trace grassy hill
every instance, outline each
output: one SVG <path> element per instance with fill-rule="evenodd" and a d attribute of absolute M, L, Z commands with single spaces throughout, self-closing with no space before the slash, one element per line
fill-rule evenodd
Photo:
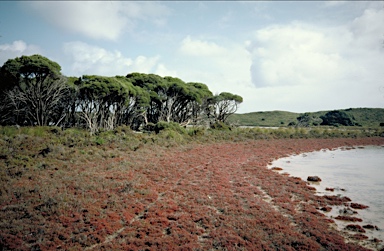
<path fill-rule="evenodd" d="M 287 126 L 291 122 L 296 122 L 298 117 L 302 113 L 298 113 L 283 111 L 267 111 L 265 112 L 256 112 L 241 114 L 234 114 L 229 118 L 229 122 L 237 124 L 241 126 L 261 126 L 274 127 Z M 345 112 L 350 116 L 355 119 L 355 122 L 365 127 L 376 127 L 380 125 L 380 123 L 384 123 L 384 109 L 380 108 L 348 108 L 350 109 L 339 110 Z M 312 112 L 309 114 L 319 117 L 327 113 L 329 111 L 320 111 L 316 112 Z"/>

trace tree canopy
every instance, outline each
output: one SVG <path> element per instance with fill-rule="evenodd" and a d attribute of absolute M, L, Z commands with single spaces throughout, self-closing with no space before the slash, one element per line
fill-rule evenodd
<path fill-rule="evenodd" d="M 1 99 L 0 103 L 2 118 L 0 123 L 4 124 L 37 125 L 43 125 L 56 124 L 60 118 L 57 113 L 59 111 L 62 104 L 61 100 L 64 99 L 67 90 L 65 77 L 60 74 L 61 69 L 60 65 L 52 61 L 45 57 L 38 55 L 23 56 L 7 60 L 0 70 L 0 95 Z"/>
<path fill-rule="evenodd" d="M 218 95 L 212 96 L 214 97 L 209 98 L 208 102 L 209 104 L 207 112 L 209 117 L 214 118 L 215 121 L 226 122 L 227 118 L 232 114 L 233 114 L 237 111 L 238 107 L 239 104 L 243 102 L 243 98 L 241 96 L 234 94 L 226 92 L 223 92 Z"/>
<path fill-rule="evenodd" d="M 166 122 L 176 123 L 180 125 L 197 124 L 215 121 L 225 122 L 229 115 L 235 112 L 238 106 L 243 100 L 239 95 L 223 92 L 218 95 L 213 95 L 206 84 L 194 82 L 185 82 L 179 78 L 170 76 L 162 77 L 156 74 L 130 73 L 125 76 L 110 76 L 84 75 L 80 77 L 66 77 L 62 75 L 60 65 L 40 55 L 23 56 L 8 60 L 0 69 L 0 94 L 2 98 L 0 104 L 1 124 L 36 125 L 56 125 L 65 127 L 78 126 L 87 128 L 93 133 L 101 130 L 111 130 L 120 125 L 128 125 L 134 130 L 146 125 Z"/>
<path fill-rule="evenodd" d="M 57 63 L 52 61 L 45 57 L 36 54 L 31 56 L 23 56 L 12 59 L 7 60 L 1 68 L 0 71 L 0 77 L 2 81 L 0 87 L 2 92 L 11 89 L 15 86 L 19 86 L 23 84 L 30 84 L 31 81 L 35 82 L 42 82 L 48 77 L 54 79 L 60 77 L 61 73 L 61 66 Z"/>
<path fill-rule="evenodd" d="M 355 124 L 352 118 L 346 113 L 342 111 L 334 110 L 336 111 L 330 111 L 325 114 L 326 115 L 319 117 L 323 120 L 321 124 L 321 125 L 340 126 L 338 125 L 350 126 L 354 126 Z"/>

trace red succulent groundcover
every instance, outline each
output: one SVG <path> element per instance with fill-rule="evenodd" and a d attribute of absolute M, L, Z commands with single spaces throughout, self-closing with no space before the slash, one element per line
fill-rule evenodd
<path fill-rule="evenodd" d="M 332 221 L 317 210 L 342 202 L 317 196 L 305 181 L 269 170 L 266 166 L 274 159 L 303 152 L 347 146 L 384 144 L 384 138 L 364 138 L 360 139 L 304 139 L 258 140 L 243 142 L 186 145 L 168 148 L 148 147 L 134 151 L 119 150 L 118 156 L 107 157 L 94 161 L 90 158 L 81 162 L 66 160 L 28 177 L 20 177 L 17 188 L 8 188 L 17 191 L 11 200 L 1 202 L 0 218 L 3 222 L 0 231 L 0 250 L 208 250 L 366 250 L 356 244 L 346 242 L 337 230 L 331 227 Z M 114 151 L 112 144 L 109 151 Z"/>

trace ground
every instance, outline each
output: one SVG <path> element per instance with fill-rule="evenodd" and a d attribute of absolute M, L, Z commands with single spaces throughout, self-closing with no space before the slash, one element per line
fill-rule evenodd
<path fill-rule="evenodd" d="M 62 155 L 56 156 L 54 161 L 47 161 L 51 152 L 33 157 L 39 159 L 40 166 L 8 169 L 2 177 L 0 208 L 0 250 L 219 250 L 367 250 L 351 239 L 347 243 L 328 218 L 317 209 L 343 203 L 343 198 L 326 198 L 317 196 L 307 183 L 297 178 L 279 174 L 266 167 L 274 159 L 298 153 L 344 146 L 371 145 L 384 145 L 384 138 L 339 139 L 298 139 L 254 140 L 240 142 L 193 144 L 169 147 L 150 146 L 132 150 L 125 149 L 112 144 L 104 144 L 97 150 L 82 150 L 67 148 L 50 150 L 54 152 L 63 151 Z M 7 158 L 3 156 L 0 164 L 5 165 Z"/>

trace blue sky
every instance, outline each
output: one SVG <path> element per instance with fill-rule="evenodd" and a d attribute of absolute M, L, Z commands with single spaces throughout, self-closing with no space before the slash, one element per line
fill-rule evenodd
<path fill-rule="evenodd" d="M 65 76 L 79 76 L 86 74 L 110 76 L 125 75 L 131 72 L 139 72 L 178 77 L 187 82 L 201 82 L 207 84 L 212 93 L 229 92 L 241 95 L 244 99 L 238 112 L 243 113 L 257 111 L 281 110 L 299 112 L 365 107 L 384 107 L 384 2 L 374 1 L 213 1 L 83 1 L 0 1 L 0 66 L 8 59 L 24 55 L 41 54 L 60 64 Z"/>

